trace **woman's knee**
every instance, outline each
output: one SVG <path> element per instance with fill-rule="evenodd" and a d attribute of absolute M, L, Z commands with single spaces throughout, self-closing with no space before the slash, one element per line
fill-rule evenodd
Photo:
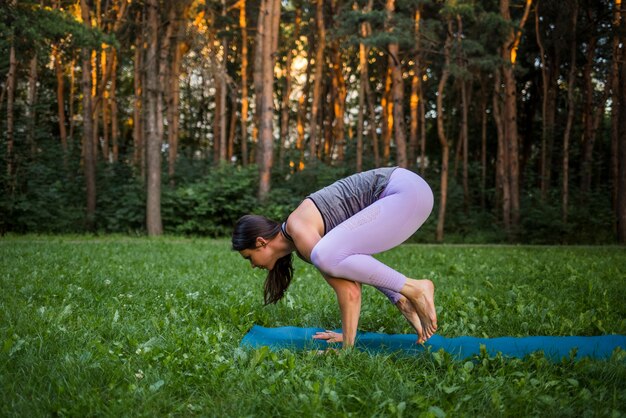
<path fill-rule="evenodd" d="M 316 244 L 311 253 L 311 261 L 316 268 L 325 273 L 334 277 L 338 277 L 338 273 L 337 268 L 340 261 L 336 256 L 337 251 L 329 245 L 322 239 Z"/>

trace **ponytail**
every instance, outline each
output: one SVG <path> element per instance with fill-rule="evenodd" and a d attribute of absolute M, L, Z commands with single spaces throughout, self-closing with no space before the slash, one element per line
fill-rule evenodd
<path fill-rule="evenodd" d="M 232 249 L 238 251 L 242 251 L 246 249 L 255 249 L 256 237 L 262 237 L 266 239 L 270 239 L 276 236 L 280 232 L 281 228 L 280 224 L 262 216 L 256 215 L 245 215 L 238 220 L 233 231 L 232 238 Z M 273 269 L 269 271 L 264 286 L 264 299 L 265 305 L 277 303 L 283 296 L 286 290 L 290 285 L 293 275 L 292 254 L 290 253 L 276 261 Z"/>
<path fill-rule="evenodd" d="M 292 255 L 291 253 L 277 260 L 273 269 L 269 271 L 264 286 L 264 299 L 265 305 L 277 303 L 284 295 L 291 282 L 293 276 Z"/>

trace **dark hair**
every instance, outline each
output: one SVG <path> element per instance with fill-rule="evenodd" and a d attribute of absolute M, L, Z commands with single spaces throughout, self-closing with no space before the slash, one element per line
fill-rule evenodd
<path fill-rule="evenodd" d="M 256 238 L 261 237 L 267 239 L 274 238 L 281 230 L 281 224 L 259 215 L 243 215 L 237 222 L 234 228 L 232 236 L 232 250 L 239 251 L 256 248 Z M 269 271 L 264 286 L 264 300 L 265 304 L 275 304 L 283 297 L 286 290 L 289 286 L 293 276 L 292 255 L 291 253 L 277 260 L 273 269 Z"/>

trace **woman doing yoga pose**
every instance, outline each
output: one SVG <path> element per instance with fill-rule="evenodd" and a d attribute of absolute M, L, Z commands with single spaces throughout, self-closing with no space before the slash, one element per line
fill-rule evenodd
<path fill-rule="evenodd" d="M 285 222 L 281 224 L 257 215 L 245 215 L 237 221 L 232 238 L 232 246 L 255 267 L 269 270 L 264 291 L 265 304 L 275 303 L 282 298 L 292 278 L 292 255 L 294 251 L 305 261 L 313 264 L 336 292 L 342 320 L 342 335 L 329 331 L 317 334 L 315 338 L 335 342 L 343 341 L 344 347 L 352 346 L 355 340 L 361 305 L 361 283 L 374 286 L 388 297 L 398 308 L 418 334 L 418 343 L 423 343 L 437 331 L 437 318 L 434 303 L 434 284 L 428 279 L 417 280 L 409 278 L 371 256 L 399 245 L 406 240 L 426 221 L 433 207 L 433 194 L 427 183 L 419 176 L 408 170 L 400 168 L 379 168 L 350 176 L 336 182 L 310 195 L 290 214 Z"/>

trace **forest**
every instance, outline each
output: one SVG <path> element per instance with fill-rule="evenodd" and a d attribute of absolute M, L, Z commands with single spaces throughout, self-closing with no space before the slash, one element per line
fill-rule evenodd
<path fill-rule="evenodd" d="M 621 0 L 233 0 L 3 0 L 0 9 L 0 233 L 119 233 L 124 234 L 226 236 L 237 218 L 249 211 L 283 219 L 309 193 L 343 176 L 381 166 L 404 166 L 426 178 L 435 193 L 435 208 L 428 223 L 413 238 L 418 242 L 603 244 L 626 243 L 626 15 Z"/>

